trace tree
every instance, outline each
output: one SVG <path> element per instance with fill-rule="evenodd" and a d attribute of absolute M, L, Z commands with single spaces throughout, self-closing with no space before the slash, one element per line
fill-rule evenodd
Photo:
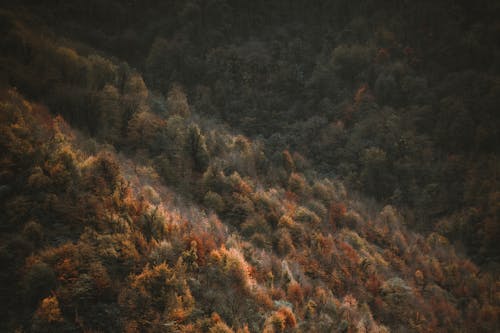
<path fill-rule="evenodd" d="M 34 331 L 43 332 L 59 331 L 61 328 L 60 324 L 64 321 L 57 297 L 54 295 L 46 297 L 42 300 L 38 308 L 35 313 L 32 327 Z"/>
<path fill-rule="evenodd" d="M 102 140 L 114 143 L 118 141 L 122 133 L 123 125 L 123 110 L 120 104 L 121 100 L 121 97 L 118 90 L 114 85 L 106 84 L 103 88 L 97 95 L 97 99 L 96 106 L 98 110 L 98 121 L 97 136 Z"/>
<path fill-rule="evenodd" d="M 51 293 L 49 292 L 56 287 L 56 277 L 52 268 L 43 262 L 38 262 L 40 263 L 36 263 L 27 270 L 27 274 L 24 276 L 22 284 L 28 302 L 33 303 L 38 302 L 41 298 L 46 297 Z"/>
<path fill-rule="evenodd" d="M 389 175 L 387 174 L 388 168 L 388 160 L 386 152 L 382 149 L 377 147 L 370 147 L 363 151 L 362 159 L 364 167 L 361 173 L 361 179 L 363 183 L 363 187 L 371 194 L 380 199 L 385 197 L 390 194 L 390 189 L 392 184 Z"/>
<path fill-rule="evenodd" d="M 397 83 L 392 74 L 388 73 L 381 73 L 377 78 L 375 82 L 375 86 L 374 88 L 375 94 L 380 105 L 390 105 L 397 100 L 398 91 L 398 87 Z"/>
<path fill-rule="evenodd" d="M 149 95 L 149 92 L 142 77 L 138 73 L 132 72 L 134 73 L 126 73 L 126 79 L 124 80 L 123 93 L 123 102 L 124 112 L 123 110 L 125 124 L 132 118 L 135 113 L 148 110 L 147 99 Z"/>
<path fill-rule="evenodd" d="M 193 124 L 188 128 L 187 148 L 192 159 L 194 163 L 194 170 L 200 173 L 206 172 L 209 164 L 209 155 L 206 144 L 205 139 L 198 126 Z"/>
<path fill-rule="evenodd" d="M 128 318 L 136 321 L 142 330 L 146 329 L 156 322 L 158 327 L 167 326 L 171 323 L 182 323 L 189 315 L 194 307 L 194 300 L 184 275 L 185 268 L 179 263 L 174 267 L 169 267 L 165 262 L 152 267 L 146 266 L 140 274 L 131 277 L 129 284 L 122 292 L 120 296 L 120 302 Z"/>
<path fill-rule="evenodd" d="M 354 45 L 350 46 L 346 45 L 340 45 L 333 50 L 332 55 L 331 62 L 334 67 L 335 72 L 342 78 L 350 83 L 355 83 L 354 79 L 358 78 L 358 79 L 362 78 L 365 70 L 370 63 L 373 51 L 369 48 L 361 45 Z"/>
<path fill-rule="evenodd" d="M 340 225 L 341 227 L 341 223 L 342 217 L 343 219 L 346 214 L 347 210 L 344 204 L 342 203 L 332 202 L 330 206 L 328 219 L 329 223 L 335 232 Z"/>
<path fill-rule="evenodd" d="M 170 115 L 177 115 L 184 118 L 189 117 L 191 112 L 187 97 L 182 87 L 178 84 L 174 84 L 169 91 L 167 95 L 167 110 Z"/>
<path fill-rule="evenodd" d="M 282 307 L 265 320 L 263 332 L 266 333 L 274 333 L 291 332 L 296 327 L 297 323 L 295 316 L 291 309 L 287 307 Z"/>
<path fill-rule="evenodd" d="M 158 137 L 161 131 L 161 127 L 165 125 L 165 121 L 158 116 L 148 111 L 144 110 L 134 114 L 128 123 L 127 136 L 127 140 L 130 146 L 139 149 L 152 149 L 157 143 Z"/>
<path fill-rule="evenodd" d="M 87 58 L 88 64 L 87 80 L 90 89 L 95 90 L 99 90 L 103 89 L 107 85 L 111 85 L 115 84 L 117 76 L 117 70 L 118 66 L 111 61 L 98 55 L 92 54 Z"/>

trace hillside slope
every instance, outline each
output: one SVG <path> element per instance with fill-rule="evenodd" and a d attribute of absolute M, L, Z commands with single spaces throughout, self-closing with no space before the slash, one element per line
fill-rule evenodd
<path fill-rule="evenodd" d="M 378 106 L 383 95 L 361 81 L 338 83 L 346 88 L 348 101 L 340 115 L 303 114 L 301 109 L 314 110 L 314 103 L 271 113 L 262 103 L 278 96 L 283 86 L 283 100 L 291 100 L 290 92 L 317 93 L 346 73 L 344 65 L 358 72 L 360 66 L 352 52 L 370 53 L 365 46 L 334 46 L 333 63 L 321 84 L 302 85 L 290 79 L 292 59 L 268 53 L 271 42 L 245 35 L 257 16 L 253 10 L 232 12 L 231 26 L 242 25 L 229 42 L 212 30 L 206 33 L 215 39 L 194 49 L 166 38 L 179 27 L 152 28 L 144 43 L 154 43 L 144 67 L 140 65 L 143 49 L 127 54 L 110 35 L 131 24 L 129 18 L 146 14 L 130 1 L 126 11 L 119 2 L 90 2 L 84 5 L 72 1 L 50 9 L 29 2 L 2 11 L 0 118 L 0 247 L 2 308 L 0 330 L 35 332 L 396 332 L 492 332 L 498 329 L 500 308 L 497 270 L 498 200 L 496 178 L 487 179 L 498 168 L 495 146 L 496 70 L 492 64 L 487 78 L 481 77 L 484 118 L 475 127 L 487 127 L 473 147 L 435 149 L 436 137 L 413 132 L 415 124 L 406 122 L 427 107 L 421 104 L 411 117 L 399 114 L 407 100 L 395 101 L 391 108 Z M 387 179 L 394 169 L 407 171 L 423 160 L 421 174 L 441 163 L 434 160 L 445 152 L 449 180 L 465 173 L 470 176 L 470 204 L 459 210 L 440 200 L 445 208 L 433 206 L 433 194 L 419 200 L 421 207 L 395 199 L 392 186 L 420 194 L 422 187 L 463 186 L 449 181 L 414 183 L 415 179 Z M 347 165 L 337 167 L 352 173 L 347 177 L 335 177 L 325 170 L 338 164 L 318 161 L 325 158 L 342 159 Z M 407 147 L 397 161 L 392 158 L 401 148 L 387 149 L 401 138 L 424 145 L 424 150 Z M 275 59 L 281 60 L 283 78 L 270 82 L 260 65 L 276 66 Z M 299 55 L 315 50 L 285 36 L 277 50 L 287 45 Z M 196 22 L 197 8 L 185 5 L 170 12 L 186 15 L 181 22 Z M 102 11 L 117 8 L 117 17 L 106 24 L 90 27 L 91 17 L 102 22 Z M 301 5 L 284 12 L 284 22 L 301 21 Z M 210 54 L 198 53 L 210 68 L 194 66 L 192 57 L 205 47 Z M 342 154 L 323 147 L 312 133 L 327 138 Z M 177 22 L 150 11 L 145 22 Z M 187 40 L 201 32 L 196 26 L 184 25 Z M 395 70 L 409 70 L 399 59 L 385 64 Z M 461 162 L 477 156 L 478 162 L 460 169 Z M 239 100 L 244 93 L 259 102 L 253 104 Z M 480 267 L 461 250 L 464 243 Z M 440 105 L 456 105 L 443 94 Z M 204 24 L 217 26 L 221 21 L 210 22 L 208 13 Z M 186 68 L 200 70 L 200 75 L 187 74 Z M 453 205 L 461 206 L 461 199 L 448 198 Z M 224 103 L 213 99 L 217 88 Z M 56 14 L 62 15 L 58 22 L 47 23 Z M 434 212 L 420 216 L 422 207 Z M 297 60 L 296 80 L 302 71 Z M 337 69 L 337 59 L 348 62 Z M 306 103 L 297 94 L 295 103 Z M 208 48 L 219 40 L 220 48 Z M 415 223 L 424 224 L 420 233 Z"/>
<path fill-rule="evenodd" d="M 17 20 L 41 30 L 43 39 L 52 36 L 86 56 L 96 52 L 106 58 L 112 55 L 120 59 L 117 75 L 123 77 L 127 63 L 142 73 L 147 87 L 162 99 L 174 85 L 181 85 L 196 114 L 227 123 L 234 129 L 250 137 L 266 141 L 273 152 L 287 149 L 298 152 L 312 161 L 312 168 L 326 176 L 342 179 L 349 187 L 379 201 L 398 207 L 414 230 L 425 233 L 438 232 L 446 236 L 482 266 L 498 266 L 500 255 L 495 239 L 500 238 L 498 199 L 499 94 L 500 46 L 498 42 L 500 9 L 498 1 L 488 0 L 480 3 L 453 0 L 408 2 L 388 1 L 318 1 L 311 5 L 308 1 L 227 1 L 223 0 L 161 1 L 66 1 L 63 6 L 57 1 L 40 2 L 24 0 L 7 5 Z M 43 101 L 54 112 L 63 114 L 72 124 L 96 134 L 94 98 L 80 88 L 83 64 L 61 59 L 61 50 L 54 55 L 26 47 L 26 35 L 19 43 L 7 44 L 2 49 L 16 60 L 23 59 L 22 65 L 7 61 L 3 66 L 9 84 L 18 87 L 30 97 Z M 97 75 L 88 84 L 99 90 L 112 70 L 97 57 L 90 60 Z M 66 73 L 61 77 L 47 71 L 47 57 L 65 62 Z M 32 65 L 46 67 L 33 77 Z M 61 101 L 52 86 L 65 92 Z M 3 25 L 6 37 L 10 28 Z M 123 89 L 121 80 L 116 88 Z M 133 112 L 128 109 L 125 119 Z"/>
<path fill-rule="evenodd" d="M 460 327 L 472 331 L 492 331 L 498 321 L 494 277 L 481 272 L 467 259 L 456 255 L 453 248 L 443 236 L 432 234 L 425 238 L 406 229 L 402 218 L 393 207 L 387 206 L 375 214 L 366 210 L 362 202 L 350 199 L 340 183 L 318 180 L 311 184 L 298 173 L 290 173 L 289 189 L 259 185 L 235 172 L 229 175 L 222 172 L 205 197 L 206 204 L 221 210 L 222 221 L 204 208 L 188 205 L 176 206 L 173 194 L 158 185 L 160 177 L 152 167 L 121 156 L 81 138 L 74 143 L 76 136 L 61 118 L 52 118 L 42 106 L 27 102 L 13 90 L 2 93 L 2 148 L 6 153 L 2 161 L 2 295 L 6 296 L 3 324 L 5 330 L 52 331 L 230 331 L 229 327 L 245 331 L 321 331 L 368 330 L 453 331 Z M 95 153 L 80 149 L 80 145 L 91 146 Z"/>

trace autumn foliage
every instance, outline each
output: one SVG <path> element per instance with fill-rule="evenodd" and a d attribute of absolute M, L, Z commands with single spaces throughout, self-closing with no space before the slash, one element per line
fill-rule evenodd
<path fill-rule="evenodd" d="M 460 20 L 465 4 L 454 3 L 453 19 L 438 4 L 356 5 L 334 1 L 312 11 L 306 4 L 258 1 L 244 10 L 227 1 L 150 2 L 147 6 L 106 1 L 87 4 L 70 1 L 45 8 L 26 2 L 0 9 L 2 40 L 0 44 L 0 228 L 0 332 L 208 332 L 213 333 L 282 332 L 494 332 L 499 325 L 498 272 L 498 199 L 495 107 L 498 103 L 498 63 L 482 59 L 482 47 L 495 33 L 495 24 L 473 24 L 476 11 Z M 454 21 L 466 34 L 438 33 L 445 22 Z M 438 51 L 449 54 L 444 62 Z M 475 64 L 464 71 L 463 63 Z"/>

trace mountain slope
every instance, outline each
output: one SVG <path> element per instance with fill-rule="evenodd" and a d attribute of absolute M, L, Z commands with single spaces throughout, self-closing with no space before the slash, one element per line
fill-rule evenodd
<path fill-rule="evenodd" d="M 56 22 L 53 30 L 43 26 L 46 8 L 1 11 L 4 35 L 0 63 L 4 77 L 1 95 L 0 165 L 2 296 L 2 331 L 120 331 L 246 332 L 453 331 L 490 332 L 499 325 L 498 275 L 494 270 L 480 269 L 439 232 L 422 234 L 412 231 L 414 221 L 400 213 L 395 206 L 381 204 L 346 189 L 342 181 L 318 174 L 319 165 L 281 143 L 279 135 L 267 139 L 249 138 L 211 118 L 210 107 L 228 113 L 232 108 L 208 103 L 202 86 L 195 98 L 190 83 L 158 73 L 165 84 L 164 93 L 151 91 L 148 86 L 158 87 L 151 76 L 146 80 L 125 62 L 111 56 L 57 30 L 69 21 Z M 264 45 L 258 41 L 215 51 L 210 59 L 224 63 L 226 57 L 264 64 L 266 52 L 254 52 Z M 362 174 L 378 191 L 388 152 L 370 143 L 360 161 L 370 167 Z M 487 251 L 495 251 L 495 185 L 493 181 L 487 210 L 470 213 L 491 218 L 478 230 L 486 230 Z M 377 117 L 366 115 L 366 120 L 357 120 L 348 134 L 363 141 L 371 127 L 377 128 Z M 357 112 L 370 105 L 372 98 L 367 85 L 353 98 Z M 378 130 L 405 129 L 404 122 L 385 109 L 386 122 Z M 324 120 L 314 118 L 302 123 L 313 128 Z M 330 124 L 328 128 L 334 134 L 347 126 Z M 247 109 L 234 105 L 236 119 Z M 313 138 L 299 138 L 304 146 L 313 142 Z M 82 23 L 75 18 L 76 28 L 85 26 L 86 15 Z M 442 234 L 447 232 L 447 221 L 441 221 Z M 98 39 L 110 33 L 104 25 Z M 71 11 L 72 1 L 68 6 L 54 9 Z M 213 76 L 222 73 L 214 63 Z M 292 10 L 293 16 L 300 14 L 300 6 Z M 366 51 L 353 46 L 348 52 Z M 280 123 L 267 120 L 270 128 Z M 161 49 L 163 40 L 154 42 Z"/>
<path fill-rule="evenodd" d="M 267 142 L 272 154 L 287 149 L 298 152 L 310 160 L 314 170 L 326 176 L 340 178 L 351 188 L 379 201 L 397 206 L 414 230 L 425 233 L 438 232 L 449 238 L 482 266 L 497 266 L 499 253 L 494 240 L 499 238 L 497 197 L 498 188 L 499 94 L 499 6 L 497 1 L 485 1 L 480 4 L 454 0 L 405 3 L 390 1 L 319 1 L 313 5 L 303 1 L 252 2 L 199 0 L 166 2 L 152 0 L 147 2 L 123 1 L 66 1 L 64 6 L 55 1 L 44 2 L 22 1 L 9 5 L 16 19 L 28 26 L 46 26 L 42 36 L 53 36 L 68 48 L 75 48 L 86 57 L 96 52 L 99 57 L 73 63 L 67 60 L 67 78 L 40 69 L 35 78 L 26 66 L 33 57 L 24 42 L 7 44 L 3 49 L 16 59 L 24 59 L 23 65 L 6 62 L 4 73 L 19 72 L 5 78 L 13 85 L 48 104 L 53 111 L 64 115 L 71 123 L 95 133 L 96 99 L 75 83 L 89 80 L 88 85 L 101 89 L 107 75 L 117 75 L 115 86 L 122 93 L 127 63 L 142 73 L 146 85 L 161 101 L 174 85 L 182 86 L 195 114 L 227 123 L 238 132 Z M 46 54 L 39 49 L 33 65 L 48 68 L 46 60 L 57 61 L 66 50 Z M 117 70 L 111 69 L 100 57 L 118 56 Z M 86 65 L 101 73 L 91 78 L 79 77 Z M 64 97 L 61 101 L 50 87 L 55 84 Z M 127 121 L 133 111 L 122 110 Z M 46 50 L 41 40 L 35 43 Z"/>

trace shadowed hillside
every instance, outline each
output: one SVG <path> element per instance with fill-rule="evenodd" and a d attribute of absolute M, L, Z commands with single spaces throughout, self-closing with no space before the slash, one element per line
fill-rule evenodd
<path fill-rule="evenodd" d="M 457 1 L 406 3 L 381 1 L 377 4 L 360 1 L 268 2 L 208 1 L 183 1 L 80 1 L 21 2 L 0 8 L 0 151 L 0 248 L 2 305 L 0 331 L 16 332 L 492 332 L 499 327 L 498 263 L 499 251 L 498 139 L 500 94 L 497 4 L 487 1 L 483 6 Z"/>

